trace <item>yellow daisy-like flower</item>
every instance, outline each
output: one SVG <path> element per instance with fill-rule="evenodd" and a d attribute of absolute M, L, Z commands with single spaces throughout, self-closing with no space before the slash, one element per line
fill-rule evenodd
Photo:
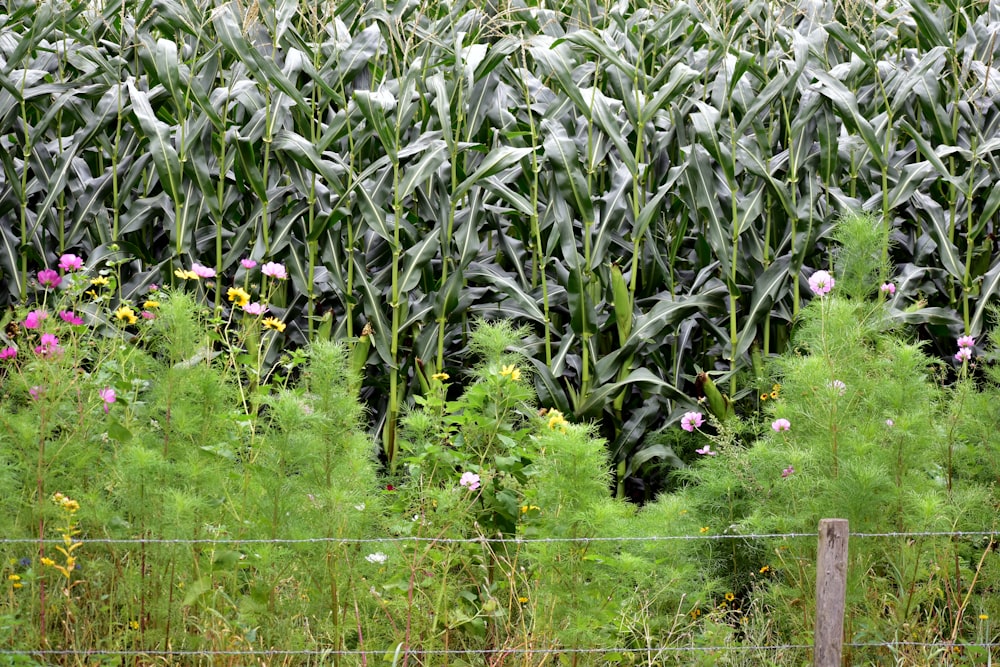
<path fill-rule="evenodd" d="M 700 533 L 703 534 L 708 533 L 710 529 L 708 526 L 706 526 L 700 528 Z"/>
<path fill-rule="evenodd" d="M 46 557 L 42 557 L 40 561 L 42 565 L 49 567 L 51 567 L 55 565 L 55 561 L 53 559 Z"/>
<path fill-rule="evenodd" d="M 110 281 L 107 277 L 103 276 L 99 276 L 91 279 L 90 284 L 96 286 L 102 287 L 104 286 L 108 286 Z"/>
<path fill-rule="evenodd" d="M 138 630 L 140 626 L 138 621 L 134 620 L 133 620 L 129 622 L 129 627 L 133 630 Z"/>
<path fill-rule="evenodd" d="M 115 311 L 115 316 L 119 321 L 123 321 L 130 325 L 136 323 L 138 319 L 133 309 L 129 305 L 124 305 Z"/>
<path fill-rule="evenodd" d="M 984 613 L 985 614 L 980 614 L 979 617 L 980 620 L 987 620 L 989 619 L 989 615 Z"/>
<path fill-rule="evenodd" d="M 143 303 L 143 309 L 149 310 L 159 308 L 161 304 L 157 301 L 153 300 L 148 300 Z"/>
<path fill-rule="evenodd" d="M 760 396 L 760 400 L 762 401 L 766 401 L 769 397 L 769 394 L 767 393 L 762 393 Z"/>
<path fill-rule="evenodd" d="M 521 513 L 523 514 L 533 510 L 539 510 L 540 512 L 540 507 L 535 505 L 523 505 L 520 509 Z"/>
<path fill-rule="evenodd" d="M 232 288 L 228 288 L 227 295 L 228 300 L 233 302 L 237 307 L 241 307 L 250 302 L 250 296 L 242 287 L 236 287 Z"/>
<path fill-rule="evenodd" d="M 557 410 L 552 410 L 547 414 L 549 415 L 548 422 L 548 427 L 551 431 L 557 428 L 561 428 L 565 432 L 565 427 L 568 423 L 561 411 Z"/>
<path fill-rule="evenodd" d="M 265 328 L 277 330 L 279 332 L 283 332 L 286 328 L 286 324 L 280 320 L 274 317 L 269 317 L 262 320 L 262 323 Z"/>
<path fill-rule="evenodd" d="M 772 387 L 772 391 L 776 391 L 774 392 L 780 391 L 781 387 L 781 385 L 777 383 L 775 383 Z"/>
<path fill-rule="evenodd" d="M 179 269 L 174 270 L 174 275 L 179 278 L 186 280 L 188 279 L 193 280 L 200 280 L 198 274 L 191 270 Z"/>
<path fill-rule="evenodd" d="M 504 365 L 501 370 L 501 377 L 510 377 L 511 380 L 515 381 L 519 381 L 521 377 L 520 371 L 515 365 L 511 364 L 512 365 Z"/>
<path fill-rule="evenodd" d="M 20 581 L 21 577 L 19 575 L 15 574 L 12 574 L 8 575 L 8 580 L 13 581 Z"/>
<path fill-rule="evenodd" d="M 768 573 L 770 570 L 770 566 L 768 565 L 764 565 L 764 566 L 760 568 L 759 573 L 764 574 Z"/>
<path fill-rule="evenodd" d="M 444 382 L 451 378 L 450 377 L 449 374 L 442 372 L 436 373 L 431 376 L 432 380 Z"/>
<path fill-rule="evenodd" d="M 526 604 L 529 600 L 528 598 L 524 596 L 520 596 L 519 598 L 518 596 L 518 602 L 522 604 Z"/>
<path fill-rule="evenodd" d="M 771 392 L 770 397 L 772 399 L 777 399 L 779 396 L 779 392 L 775 390 Z"/>
<path fill-rule="evenodd" d="M 729 602 L 733 601 L 735 597 L 733 593 L 731 592 L 727 592 L 724 597 L 727 602 Z"/>

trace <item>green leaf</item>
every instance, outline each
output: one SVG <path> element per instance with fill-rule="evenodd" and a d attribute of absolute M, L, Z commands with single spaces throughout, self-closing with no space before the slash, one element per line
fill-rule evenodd
<path fill-rule="evenodd" d="M 169 127 L 156 117 L 145 93 L 137 89 L 132 80 L 126 81 L 133 111 L 148 142 L 151 155 L 152 155 L 161 186 L 174 201 L 179 201 L 181 178 L 181 168 L 178 154 L 171 142 Z"/>
<path fill-rule="evenodd" d="M 490 151 L 477 167 L 474 172 L 459 184 L 452 196 L 455 201 L 464 196 L 474 185 L 503 171 L 512 167 L 533 152 L 533 148 L 517 148 L 509 146 L 500 146 Z"/>
<path fill-rule="evenodd" d="M 574 207 L 584 223 L 594 222 L 594 213 L 588 184 L 583 172 L 575 142 L 567 135 L 561 125 L 550 121 L 544 121 L 543 128 L 549 133 L 543 147 L 545 159 L 553 168 L 557 184 L 563 195 Z"/>

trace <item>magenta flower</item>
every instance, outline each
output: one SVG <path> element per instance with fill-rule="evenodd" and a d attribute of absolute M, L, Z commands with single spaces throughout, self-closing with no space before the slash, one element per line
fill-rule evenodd
<path fill-rule="evenodd" d="M 16 358 L 17 353 L 17 349 L 11 346 L 9 346 L 0 350 L 0 360 L 7 360 Z"/>
<path fill-rule="evenodd" d="M 774 421 L 771 426 L 774 431 L 777 432 L 790 431 L 790 423 L 787 419 L 781 418 Z"/>
<path fill-rule="evenodd" d="M 36 346 L 34 350 L 36 354 L 42 357 L 48 357 L 60 354 L 62 350 L 59 346 L 59 342 L 57 337 L 49 332 L 41 335 L 40 346 Z"/>
<path fill-rule="evenodd" d="M 972 350 L 968 347 L 961 347 L 954 356 L 954 359 L 959 362 L 965 362 L 970 360 L 972 355 Z"/>
<path fill-rule="evenodd" d="M 972 348 L 975 344 L 975 340 L 973 336 L 969 335 L 965 335 L 958 338 L 957 342 L 959 349 L 966 348 Z"/>
<path fill-rule="evenodd" d="M 891 296 L 895 294 L 896 290 L 896 286 L 891 282 L 887 282 L 880 286 L 880 291 L 887 294 Z"/>
<path fill-rule="evenodd" d="M 57 288 L 62 281 L 62 278 L 57 271 L 50 269 L 43 269 L 38 272 L 37 277 L 40 284 L 47 288 Z"/>
<path fill-rule="evenodd" d="M 37 401 L 40 397 L 42 390 L 43 392 L 43 387 L 39 386 L 32 386 L 29 390 L 29 394 L 33 400 Z"/>
<path fill-rule="evenodd" d="M 262 266 L 261 272 L 265 275 L 277 279 L 287 279 L 288 275 L 285 267 L 283 264 L 272 262 L 268 262 Z"/>
<path fill-rule="evenodd" d="M 216 276 L 216 271 L 213 269 L 202 265 L 198 263 L 193 263 L 191 270 L 200 278 L 212 278 Z"/>
<path fill-rule="evenodd" d="M 685 431 L 692 432 L 697 428 L 699 428 L 705 422 L 702 413 L 698 412 L 687 412 L 682 417 L 681 422 L 681 426 Z"/>
<path fill-rule="evenodd" d="M 254 316 L 262 315 L 267 312 L 268 308 L 260 303 L 258 302 L 251 302 L 253 303 L 248 303 L 242 306 L 243 311 L 251 315 L 256 315 Z"/>
<path fill-rule="evenodd" d="M 42 310 L 33 310 L 28 313 L 24 322 L 24 327 L 27 329 L 35 329 L 39 327 L 41 321 L 47 318 L 47 313 Z"/>
<path fill-rule="evenodd" d="M 149 292 L 155 292 L 159 290 L 159 288 L 157 284 L 150 284 L 148 288 Z"/>
<path fill-rule="evenodd" d="M 790 465 L 786 468 L 782 470 L 781 477 L 786 478 L 795 473 L 794 466 Z"/>
<path fill-rule="evenodd" d="M 73 254 L 62 254 L 58 265 L 61 270 L 68 272 L 77 271 L 83 269 L 83 259 Z"/>
<path fill-rule="evenodd" d="M 58 314 L 61 319 L 66 322 L 72 325 L 81 325 L 84 323 L 83 320 L 72 311 L 60 311 Z"/>
<path fill-rule="evenodd" d="M 147 320 L 151 320 L 155 319 L 155 314 L 150 311 L 146 310 L 142 310 L 140 314 L 142 318 Z"/>
<path fill-rule="evenodd" d="M 254 260 L 249 258 L 245 258 L 240 260 L 241 265 L 246 269 L 249 270 L 255 267 L 258 263 Z"/>
<path fill-rule="evenodd" d="M 716 456 L 717 452 L 711 451 L 711 447 L 709 443 L 702 448 L 694 450 L 695 452 L 701 455 Z"/>
<path fill-rule="evenodd" d="M 460 486 L 466 487 L 470 490 L 474 491 L 480 488 L 480 475 L 468 471 L 463 473 L 459 481 Z"/>
<path fill-rule="evenodd" d="M 811 291 L 816 295 L 821 297 L 829 293 L 836 283 L 833 278 L 826 270 L 820 270 L 812 274 L 808 281 Z"/>
<path fill-rule="evenodd" d="M 116 393 L 114 389 L 109 387 L 105 387 L 98 392 L 100 398 L 104 403 L 103 409 L 106 414 L 109 412 L 109 406 L 116 401 Z"/>

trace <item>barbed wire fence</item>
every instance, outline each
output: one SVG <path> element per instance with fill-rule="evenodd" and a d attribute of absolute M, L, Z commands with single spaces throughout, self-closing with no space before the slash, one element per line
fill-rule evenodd
<path fill-rule="evenodd" d="M 0 649 L 0 658 L 14 659 L 19 658 L 136 658 L 197 659 L 230 657 L 259 659 L 278 658 L 328 659 L 338 657 L 367 659 L 389 656 L 411 656 L 415 658 L 454 657 L 492 657 L 645 655 L 661 657 L 700 654 L 729 654 L 754 652 L 815 651 L 816 644 L 782 643 L 757 645 L 727 644 L 698 646 L 542 647 L 515 647 L 472 649 L 425 649 L 401 644 L 387 649 L 335 649 L 331 648 L 297 649 L 266 648 L 258 649 L 42 649 L 28 650 Z M 415 544 L 501 544 L 526 545 L 544 543 L 571 543 L 575 544 L 629 542 L 766 540 L 817 539 L 816 532 L 750 533 L 727 532 L 715 534 L 629 536 L 520 537 L 508 536 L 457 538 L 412 536 L 360 537 L 259 538 L 208 537 L 202 538 L 160 538 L 146 537 L 124 538 L 93 537 L 79 540 L 90 545 L 140 546 L 146 545 L 179 546 L 201 545 L 234 547 L 266 544 L 277 545 L 326 544 L 344 545 Z M 978 648 L 985 649 L 987 664 L 992 665 L 992 649 L 1000 649 L 1000 642 L 903 641 L 843 641 L 838 649 L 938 649 L 949 652 Z M 848 533 L 851 539 L 977 538 L 1000 541 L 1000 530 L 954 531 L 901 531 Z M 65 543 L 63 539 L 0 538 L 0 548 L 9 545 L 59 545 Z M 840 659 L 815 665 L 840 665 Z M 824 549 L 821 521 L 819 551 Z"/>

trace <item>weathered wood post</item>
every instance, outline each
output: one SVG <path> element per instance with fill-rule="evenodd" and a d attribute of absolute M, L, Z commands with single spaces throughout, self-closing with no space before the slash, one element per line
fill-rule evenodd
<path fill-rule="evenodd" d="M 846 589 L 847 559 L 849 527 L 847 519 L 822 519 L 819 524 L 818 539 L 816 605 L 816 618 L 814 644 L 814 667 L 840 667 L 842 663 L 842 652 Z"/>

